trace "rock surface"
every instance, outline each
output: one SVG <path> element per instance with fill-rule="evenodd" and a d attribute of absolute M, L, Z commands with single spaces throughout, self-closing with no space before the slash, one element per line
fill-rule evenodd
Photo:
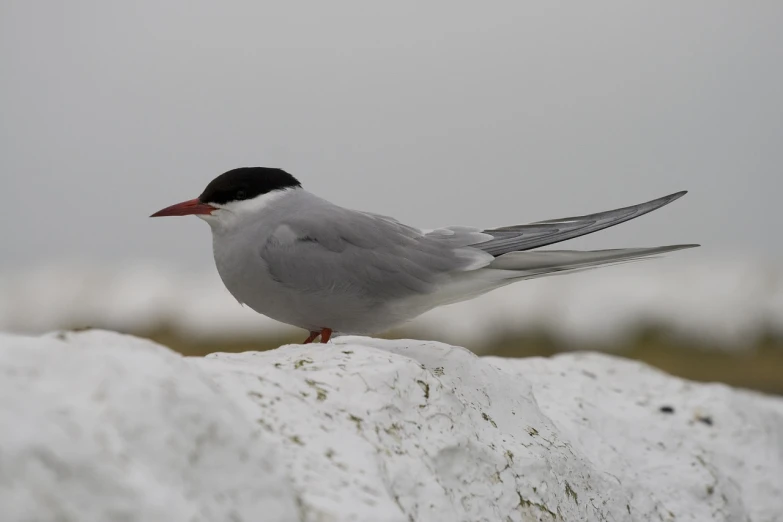
<path fill-rule="evenodd" d="M 783 520 L 783 400 L 749 392 L 683 381 L 634 362 L 606 355 L 569 354 L 547 359 L 478 358 L 465 349 L 431 342 L 343 337 L 328 345 L 286 346 L 274 351 L 186 358 L 146 341 L 109 332 L 91 331 L 36 338 L 0 335 L 0 498 L 4 521 L 149 521 L 460 521 L 705 520 L 765 522 Z"/>

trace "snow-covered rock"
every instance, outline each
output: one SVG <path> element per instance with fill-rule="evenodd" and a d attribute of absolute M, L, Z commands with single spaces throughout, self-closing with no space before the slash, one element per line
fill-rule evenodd
<path fill-rule="evenodd" d="M 0 335 L 0 508 L 2 521 L 150 521 L 477 521 L 708 520 L 765 522 L 783 520 L 783 400 L 745 391 L 684 381 L 634 362 L 606 355 L 569 354 L 547 359 L 478 358 L 465 349 L 437 343 L 344 337 L 328 345 L 286 346 L 273 351 L 186 358 L 144 340 L 92 330 L 37 338 Z"/>

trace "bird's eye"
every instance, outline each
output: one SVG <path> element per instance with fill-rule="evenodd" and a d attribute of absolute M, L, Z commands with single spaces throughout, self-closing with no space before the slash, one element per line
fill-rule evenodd
<path fill-rule="evenodd" d="M 235 195 L 236 199 L 238 200 L 242 200 L 246 199 L 247 195 L 245 191 L 243 190 L 238 190 Z"/>

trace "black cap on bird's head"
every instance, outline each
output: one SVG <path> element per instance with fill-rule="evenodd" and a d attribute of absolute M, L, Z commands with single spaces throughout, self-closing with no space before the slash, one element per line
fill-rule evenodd
<path fill-rule="evenodd" d="M 203 203 L 210 203 L 223 204 L 233 201 L 252 199 L 260 195 L 279 190 L 301 186 L 298 180 L 288 173 L 278 168 L 254 167 L 245 167 L 231 170 L 220 175 L 209 183 L 198 199 Z"/>
<path fill-rule="evenodd" d="M 197 199 L 189 200 L 166 208 L 155 213 L 150 217 L 193 215 L 208 215 L 221 205 L 237 201 L 248 200 L 275 191 L 301 187 L 301 183 L 293 176 L 279 168 L 255 167 L 244 167 L 234 169 L 224 173 L 212 180 Z"/>

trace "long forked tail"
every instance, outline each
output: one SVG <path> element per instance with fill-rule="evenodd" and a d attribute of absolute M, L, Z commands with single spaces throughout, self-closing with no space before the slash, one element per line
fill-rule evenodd
<path fill-rule="evenodd" d="M 551 250 L 510 252 L 497 257 L 487 268 L 511 271 L 507 276 L 510 279 L 525 279 L 589 269 L 609 265 L 641 260 L 669 252 L 700 246 L 695 244 L 685 244 L 646 248 L 633 248 L 587 251 Z"/>
<path fill-rule="evenodd" d="M 522 225 L 515 225 L 485 230 L 481 232 L 490 238 L 471 245 L 497 257 L 510 252 L 529 250 L 571 239 L 585 235 L 617 225 L 648 213 L 668 204 L 685 195 L 688 191 L 683 191 L 640 204 L 613 210 L 581 216 L 553 219 Z"/>

